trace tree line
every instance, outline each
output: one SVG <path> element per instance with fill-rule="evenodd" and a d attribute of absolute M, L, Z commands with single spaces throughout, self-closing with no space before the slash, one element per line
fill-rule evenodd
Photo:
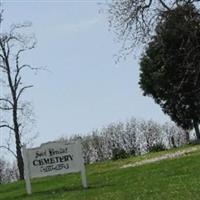
<path fill-rule="evenodd" d="M 178 147 L 189 142 L 188 133 L 183 130 L 183 129 L 178 127 L 173 123 L 167 122 L 163 124 L 160 124 L 152 120 L 144 121 L 146 120 L 139 120 L 132 118 L 126 122 L 122 122 L 112 123 L 102 129 L 98 129 L 94 130 L 90 133 L 81 136 L 81 134 L 75 135 L 69 138 L 61 138 L 70 141 L 78 139 L 76 138 L 81 138 L 82 142 L 84 159 L 86 164 L 108 160 L 113 158 L 115 151 L 122 151 L 126 153 L 126 155 L 130 155 L 134 156 L 139 155 L 146 153 L 150 151 L 154 148 L 158 146 L 162 146 L 162 148 L 167 149 Z"/>

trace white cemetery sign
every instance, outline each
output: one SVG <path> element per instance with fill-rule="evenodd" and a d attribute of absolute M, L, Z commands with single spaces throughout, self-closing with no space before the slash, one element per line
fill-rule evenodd
<path fill-rule="evenodd" d="M 22 150 L 24 163 L 24 171 L 26 186 L 27 193 L 30 194 L 32 193 L 30 179 L 36 177 L 50 176 L 54 175 L 61 174 L 76 172 L 80 172 L 81 174 L 82 184 L 84 188 L 87 188 L 87 184 L 85 170 L 84 162 L 82 154 L 82 150 L 80 140 L 70 143 L 65 141 L 53 142 L 46 143 L 41 145 L 40 147 L 28 149 L 24 146 Z"/>

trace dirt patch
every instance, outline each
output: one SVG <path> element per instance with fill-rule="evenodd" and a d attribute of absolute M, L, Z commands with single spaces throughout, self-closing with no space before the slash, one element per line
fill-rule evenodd
<path fill-rule="evenodd" d="M 200 149 L 199 147 L 193 147 L 183 150 L 178 151 L 174 153 L 172 153 L 164 154 L 164 155 L 153 158 L 148 159 L 141 161 L 139 161 L 137 162 L 124 165 L 120 168 L 123 168 L 134 167 L 146 164 L 151 163 L 157 162 L 163 160 L 174 158 L 180 157 L 192 152 L 196 151 Z"/>

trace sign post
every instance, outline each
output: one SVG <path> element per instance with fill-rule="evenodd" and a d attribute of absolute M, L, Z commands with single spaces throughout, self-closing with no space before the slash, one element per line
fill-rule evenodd
<path fill-rule="evenodd" d="M 58 174 L 63 174 L 67 173 L 80 172 L 83 187 L 87 189 L 87 182 L 85 169 L 83 157 L 82 153 L 82 149 L 80 139 L 78 141 L 71 143 L 65 141 L 55 142 L 51 142 L 43 144 L 40 147 L 28 149 L 27 150 L 25 145 L 23 146 L 22 151 L 24 163 L 24 171 L 26 186 L 26 190 L 28 194 L 32 194 L 31 183 L 31 178 L 37 177 L 52 176 Z"/>
<path fill-rule="evenodd" d="M 82 184 L 84 188 L 87 188 L 88 187 L 87 184 L 86 174 L 85 169 L 85 167 L 84 164 L 81 170 L 81 174 Z"/>
<path fill-rule="evenodd" d="M 30 172 L 28 159 L 27 154 L 26 145 L 23 145 L 22 150 L 23 159 L 24 163 L 24 172 L 26 187 L 27 194 L 31 194 L 32 192 L 31 184 L 30 179 L 30 175 L 29 171 Z"/>
<path fill-rule="evenodd" d="M 87 188 L 88 187 L 87 184 L 86 174 L 84 162 L 82 154 L 81 143 L 81 141 L 79 140 L 77 141 L 78 145 L 78 149 L 79 147 L 78 151 L 80 155 L 79 154 L 80 159 L 82 159 L 80 163 L 80 168 L 81 170 L 80 171 L 82 183 L 83 188 Z"/>

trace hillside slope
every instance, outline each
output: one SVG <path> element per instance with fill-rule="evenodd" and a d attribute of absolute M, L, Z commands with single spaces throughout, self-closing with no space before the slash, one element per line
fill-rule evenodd
<path fill-rule="evenodd" d="M 79 174 L 70 174 L 62 176 L 48 177 L 32 180 L 33 193 L 30 197 L 25 192 L 24 182 L 22 181 L 10 184 L 0 185 L 0 200 L 80 200 L 158 200 L 200 200 L 200 151 L 198 147 L 194 152 L 185 153 L 182 157 L 163 160 L 158 162 L 146 164 L 140 166 L 121 168 L 123 165 L 131 164 L 148 159 L 160 156 L 170 152 L 173 153 L 181 150 L 179 149 L 172 150 L 165 152 L 153 153 L 143 156 L 116 161 L 109 161 L 101 163 L 89 165 L 87 167 L 87 175 L 89 186 L 87 190 L 82 189 L 80 182 L 80 178 Z M 183 149 L 187 149 L 191 147 L 186 147 Z"/>

